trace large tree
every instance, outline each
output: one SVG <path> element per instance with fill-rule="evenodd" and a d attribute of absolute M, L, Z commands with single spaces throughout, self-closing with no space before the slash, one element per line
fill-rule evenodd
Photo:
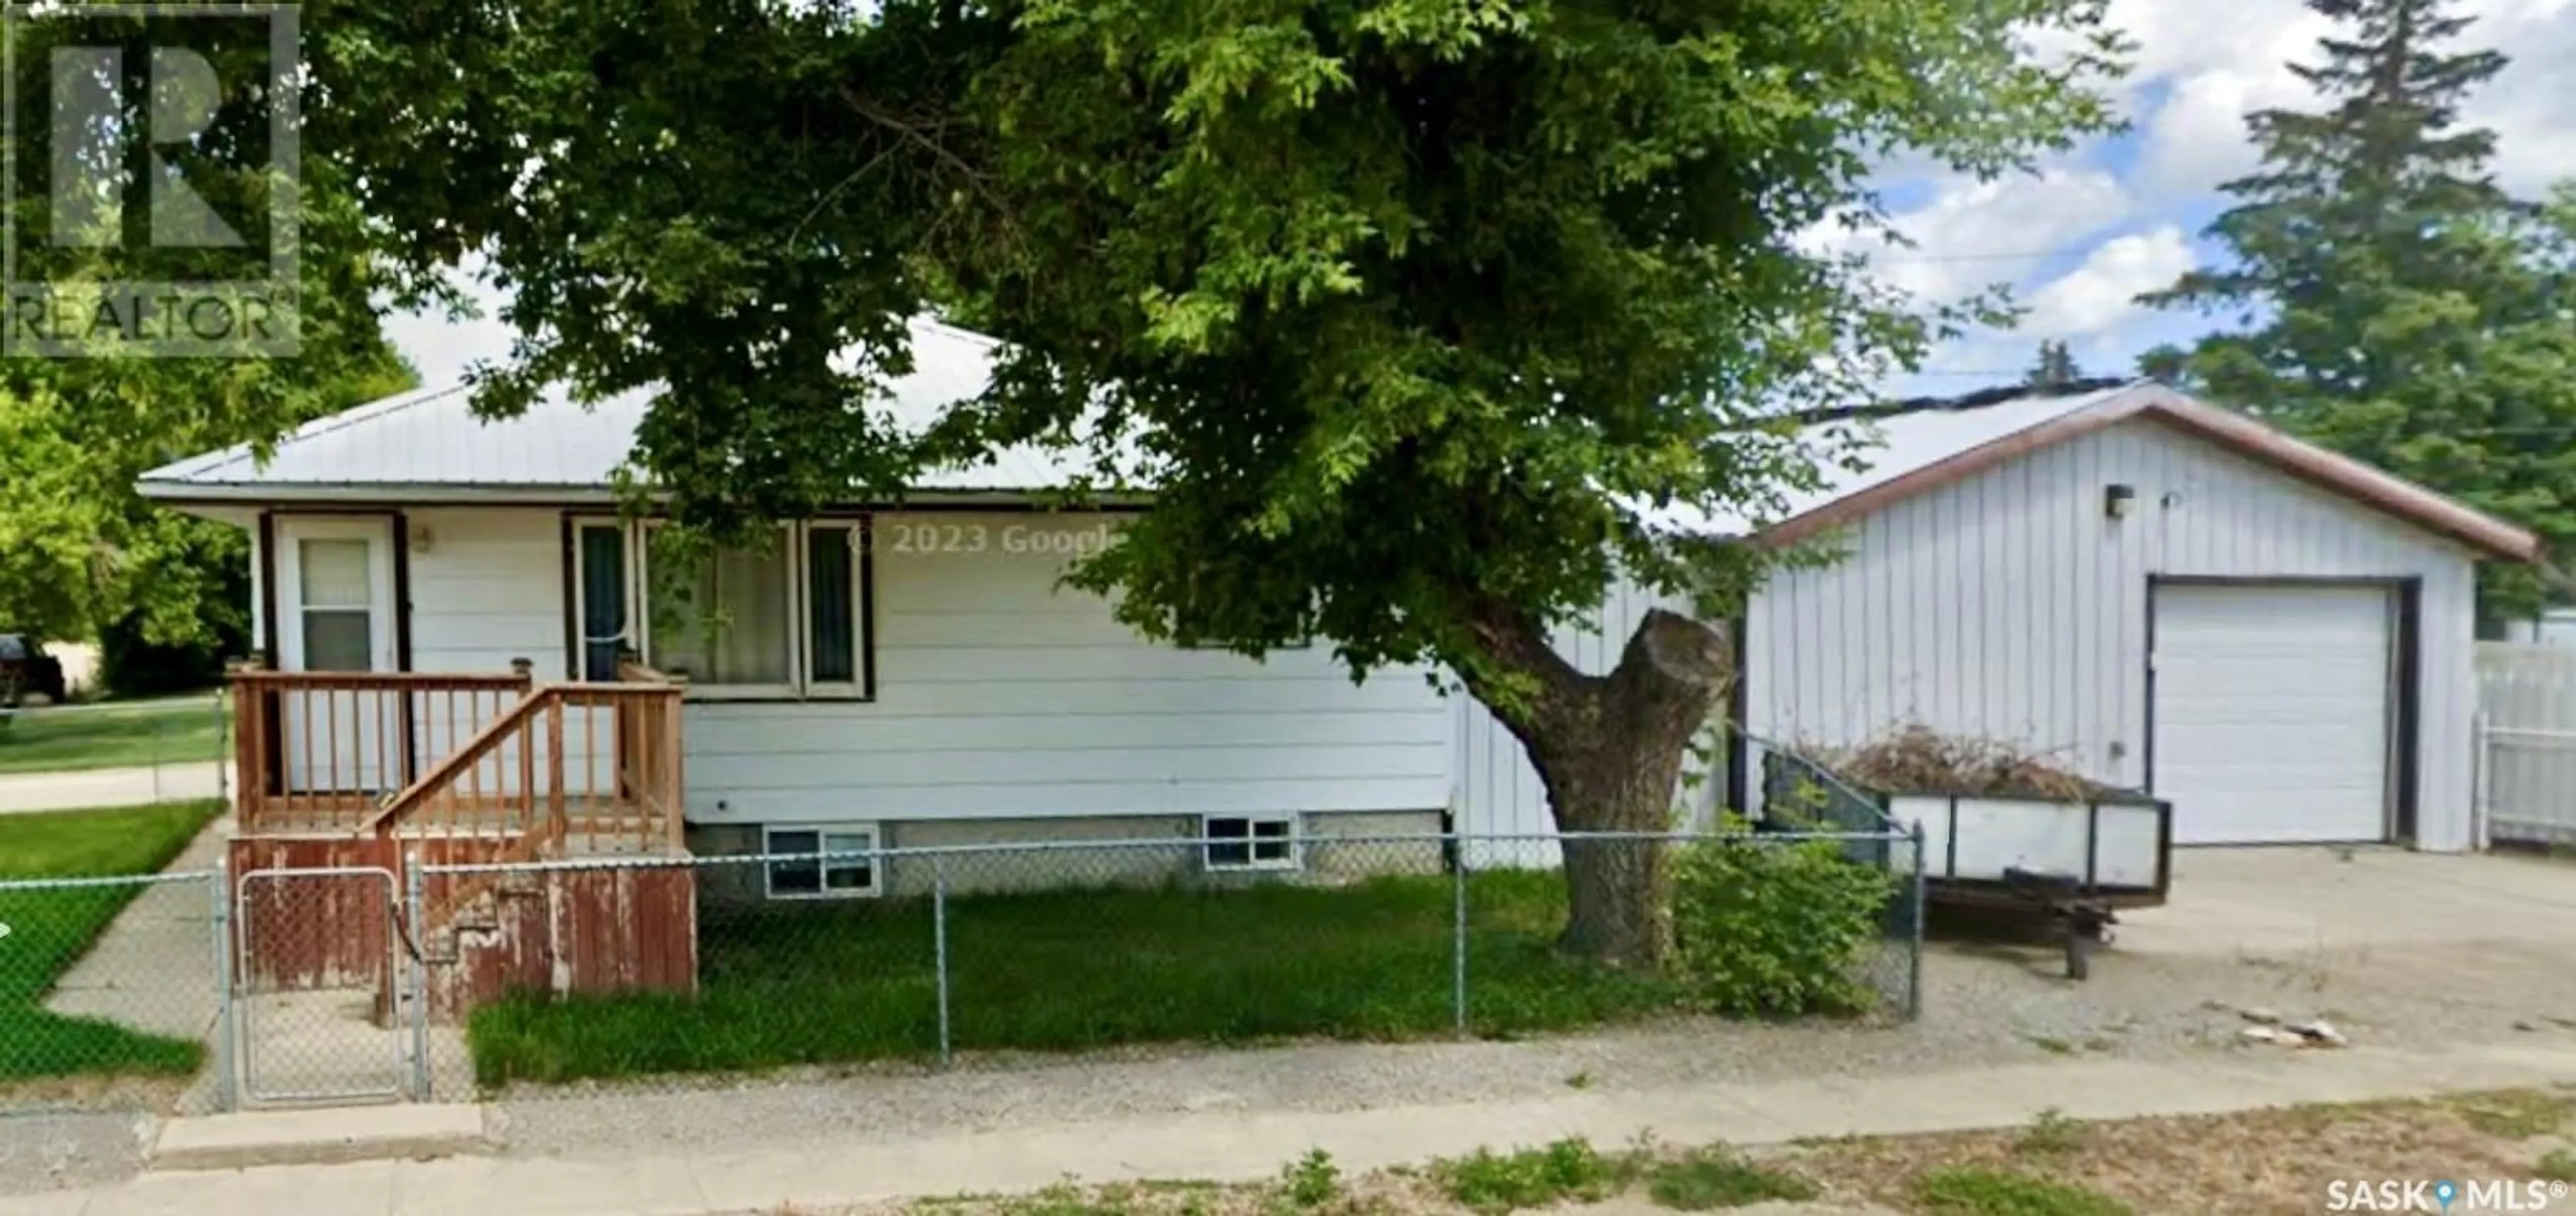
<path fill-rule="evenodd" d="M 2207 230 L 2226 256 L 2148 300 L 2218 315 L 2233 325 L 2161 368 L 2219 399 L 2257 411 L 2318 441 L 2533 527 L 2559 545 L 2576 538 L 2576 382 L 2567 317 L 2568 210 L 2516 201 L 2494 181 L 2494 133 L 2460 124 L 2461 105 L 2506 64 L 2501 53 L 2456 49 L 2469 20 L 2452 0 L 2309 0 L 2339 23 L 2314 62 L 2293 67 L 2318 95 L 2315 108 L 2261 110 L 2248 120 L 2262 159 L 2258 170 L 2222 187 L 2235 201 Z M 2487 573 L 2490 608 L 2535 608 L 2538 584 L 2529 570 L 2498 568 Z"/>
<path fill-rule="evenodd" d="M 2090 83 L 2113 51 L 2090 0 L 1038 0 L 698 0 L 334 0 L 305 10 L 325 46 L 318 89 L 365 104 L 314 106 L 319 149 L 350 164 L 408 266 L 488 255 L 524 340 L 478 403 L 509 412 L 550 379 L 593 393 L 661 382 L 633 458 L 667 512 L 712 529 L 854 496 L 897 498 L 913 467 L 1035 441 L 1119 453 L 1154 489 L 1153 506 L 1073 576 L 1148 635 L 1254 652 L 1318 635 L 1356 672 L 1424 661 L 1455 673 L 1526 746 L 1566 830 L 1663 829 L 1685 747 L 1724 676 L 1722 635 L 1683 614 L 1650 614 L 1608 676 L 1586 676 L 1549 647 L 1550 628 L 1594 609 L 1616 571 L 1676 593 L 1745 585 L 1761 555 L 1670 544 L 1669 513 L 1764 511 L 1814 471 L 1776 420 L 1797 406 L 1841 402 L 1918 357 L 1943 321 L 1875 291 L 1853 259 L 1814 254 L 1811 232 L 1881 224 L 1871 166 L 1901 154 L 1980 176 L 2008 171 L 2106 121 Z M 916 443 L 862 409 L 874 382 L 905 363 L 904 318 L 929 308 L 1002 339 L 992 390 Z M 1659 850 L 1571 847 L 1568 949 L 1623 963 L 1658 959 Z M 2070 32 L 2075 53 L 2040 59 L 2025 36 Z"/>

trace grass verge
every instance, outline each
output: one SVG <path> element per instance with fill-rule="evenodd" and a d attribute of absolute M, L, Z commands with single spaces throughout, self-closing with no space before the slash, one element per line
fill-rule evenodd
<path fill-rule="evenodd" d="M 1966 1165 L 1932 1171 L 1917 1179 L 1912 1189 L 1920 1211 L 1929 1216 L 2135 1216 L 2132 1207 L 2085 1187 L 2016 1171 Z"/>
<path fill-rule="evenodd" d="M 197 1068 L 203 1051 L 200 1043 L 138 1033 L 102 1020 L 60 1016 L 44 1009 L 45 997 L 123 909 L 147 888 L 141 883 L 102 886 L 0 890 L 0 922 L 10 929 L 0 940 L 0 1081 L 115 1073 L 184 1074 Z M 222 809 L 218 801 L 203 801 L 120 808 L 0 815 L 0 885 L 12 880 L 149 874 L 164 868 Z"/>
<path fill-rule="evenodd" d="M 1722 1211 L 1775 1202 L 1809 1203 L 1819 1216 L 1890 1212 L 1911 1216 L 2133 1216 L 2144 1213 L 2248 1213 L 2295 1216 L 2332 1209 L 2331 1184 L 2359 1179 L 2473 1179 L 2510 1183 L 2529 1201 L 2514 1210 L 2554 1210 L 2576 1193 L 2549 1188 L 2576 1164 L 2558 1141 L 2576 1120 L 2547 1115 L 2571 1089 L 2506 1091 L 2443 1099 L 2274 1108 L 2226 1115 L 2076 1123 L 2058 1114 L 2031 1128 L 1899 1137 L 1843 1137 L 1761 1149 L 1679 1148 L 1644 1142 L 1624 1151 L 1602 1152 L 1578 1138 L 1509 1152 L 1482 1151 L 1417 1167 L 1348 1174 L 1312 1151 L 1266 1183 L 1138 1182 L 1092 1186 L 1064 1184 L 1031 1194 L 963 1196 L 852 1210 L 865 1216 L 1490 1216 L 1552 1210 L 1571 1216 L 1635 1211 L 1647 1205 L 1675 1211 Z M 2503 1124 L 2465 1111 L 2523 1111 L 2523 1117 Z M 791 1209 L 795 1216 L 827 1216 L 821 1210 Z"/>
<path fill-rule="evenodd" d="M 1704 1211 L 1748 1206 L 1769 1201 L 1799 1202 L 1816 1198 L 1819 1188 L 1802 1177 L 1760 1164 L 1721 1147 L 1708 1147 L 1655 1163 L 1645 1172 L 1647 1195 L 1657 1206 L 1680 1211 Z"/>
<path fill-rule="evenodd" d="M 1104 888 L 953 898 L 948 907 L 953 1044 L 960 1050 L 1077 1050 L 1157 1041 L 1226 1044 L 1315 1036 L 1387 1040 L 1447 1034 L 1453 1029 L 1452 948 L 1454 891 L 1448 876 L 1398 876 L 1333 887 L 1269 884 L 1237 888 Z M 647 995 L 550 1000 L 520 996 L 477 1009 L 468 1031 L 479 1078 L 488 1085 L 517 1080 L 552 1082 L 666 1072 L 743 1070 L 931 1055 L 937 1048 L 938 999 L 931 911 L 926 899 L 885 899 L 796 906 L 701 923 L 701 990 L 692 997 Z M 1563 882 L 1552 873 L 1494 872 L 1471 879 L 1468 963 L 1475 1028 L 1490 1035 L 1542 1031 L 1654 1016 L 1684 1009 L 1686 992 L 1665 978 L 1592 968 L 1560 956 L 1551 945 L 1564 917 Z"/>
<path fill-rule="evenodd" d="M 67 771 L 162 764 L 211 763 L 220 757 L 223 733 L 211 693 L 101 707 L 39 708 L 17 712 L 0 729 L 0 774 Z"/>

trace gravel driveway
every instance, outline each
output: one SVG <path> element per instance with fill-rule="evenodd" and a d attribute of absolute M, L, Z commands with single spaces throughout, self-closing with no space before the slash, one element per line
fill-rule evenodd
<path fill-rule="evenodd" d="M 952 1131 L 1083 1123 L 1126 1116 L 1269 1109 L 1329 1110 L 1538 1097 L 1578 1087 L 1609 1093 L 1715 1082 L 1957 1069 L 2100 1053 L 2139 1057 L 2284 1048 L 2243 1044 L 2244 1008 L 2329 1019 L 2356 1043 L 2419 1047 L 2520 1036 L 2576 1035 L 2576 864 L 2497 857 L 2432 857 L 2398 852 L 2288 849 L 2183 854 L 2172 907 L 2135 916 L 2083 985 L 2064 981 L 2054 949 L 1938 941 L 1925 959 L 1925 1017 L 1911 1026 L 1753 1025 L 1696 1020 L 1521 1042 L 1297 1045 L 1240 1051 L 1160 1050 L 1014 1059 L 965 1058 L 950 1073 L 891 1067 L 656 1090 L 556 1091 L 502 1102 L 511 1153 L 617 1158 L 683 1142 L 703 1150 L 785 1147 L 804 1139 L 895 1140 Z M 130 1168 L 132 1131 L 116 1119 L 0 1120 L 0 1142 L 51 1146 L 34 1154 L 0 1152 L 0 1192 L 60 1185 L 61 1171 Z"/>

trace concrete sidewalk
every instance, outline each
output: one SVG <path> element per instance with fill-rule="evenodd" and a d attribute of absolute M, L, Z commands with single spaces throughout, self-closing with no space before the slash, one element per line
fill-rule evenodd
<path fill-rule="evenodd" d="M 0 775 L 0 814 L 37 811 L 137 805 L 174 800 L 219 798 L 229 786 L 229 763 L 201 760 L 153 766 Z"/>
<path fill-rule="evenodd" d="M 1877 1079 L 1837 1079 L 1626 1094 L 1579 1092 L 1537 1101 L 1391 1108 L 1359 1112 L 1174 1116 L 892 1142 L 823 1143 L 759 1152 L 669 1153 L 638 1159 L 463 1157 L 432 1161 L 151 1173 L 112 1187 L 0 1199 L 0 1216 L 216 1216 L 289 1211 L 321 1215 L 736 1213 L 974 1192 L 1029 1190 L 1071 1178 L 1092 1182 L 1148 1178 L 1263 1179 L 1312 1147 L 1355 1171 L 1578 1135 L 1611 1147 L 1648 1132 L 1665 1142 L 1755 1144 L 1843 1134 L 1898 1134 L 2022 1124 L 2051 1106 L 2077 1118 L 2122 1118 L 2431 1095 L 2442 1092 L 2576 1082 L 2576 1047 L 2501 1043 L 2435 1052 L 2381 1050 L 2233 1053 L 2175 1062 L 2092 1059 Z"/>

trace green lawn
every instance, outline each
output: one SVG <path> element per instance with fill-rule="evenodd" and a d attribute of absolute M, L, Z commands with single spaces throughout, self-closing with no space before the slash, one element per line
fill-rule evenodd
<path fill-rule="evenodd" d="M 948 929 L 954 1046 L 959 1050 L 1067 1050 L 1153 1042 L 1233 1043 L 1294 1036 L 1388 1039 L 1445 1035 L 1452 1030 L 1452 880 L 1429 876 L 1380 878 L 1342 889 L 1280 884 L 1238 889 L 1098 889 L 952 899 Z M 475 1011 L 469 1032 L 479 1077 L 490 1084 L 930 1056 L 938 1046 L 932 921 L 926 900 L 887 900 L 795 906 L 701 924 L 701 991 L 694 997 L 510 998 Z M 1472 879 L 1468 966 L 1474 1027 L 1486 1035 L 1556 1029 L 1669 1012 L 1684 1005 L 1683 993 L 1662 978 L 1593 970 L 1560 957 L 1550 944 L 1563 919 L 1563 880 L 1553 873 L 1493 872 Z"/>
<path fill-rule="evenodd" d="M 118 912 L 144 889 L 138 884 L 27 891 L 0 886 L 0 922 L 11 930 L 0 941 L 0 1081 L 94 1073 L 189 1073 L 199 1065 L 201 1044 L 137 1033 L 103 1021 L 58 1016 L 43 1009 L 43 1001 L 60 975 L 78 961 Z M 0 885 L 14 879 L 128 875 L 159 871 L 221 810 L 221 803 L 210 800 L 123 808 L 0 815 Z"/>
<path fill-rule="evenodd" d="M 222 734 L 212 693 L 97 707 L 39 708 L 19 711 L 0 727 L 0 774 L 214 761 L 222 749 Z"/>

